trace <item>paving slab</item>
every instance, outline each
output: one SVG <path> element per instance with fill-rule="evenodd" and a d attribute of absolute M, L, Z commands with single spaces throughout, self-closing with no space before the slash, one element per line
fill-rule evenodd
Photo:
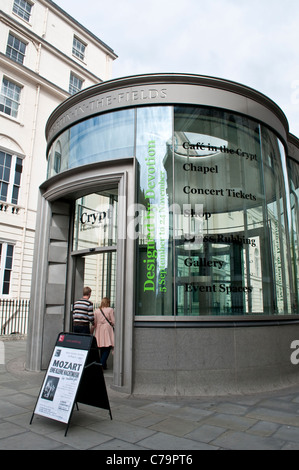
<path fill-rule="evenodd" d="M 190 433 L 185 435 L 186 438 L 194 440 L 199 442 L 206 443 L 210 443 L 220 436 L 226 432 L 226 429 L 221 427 L 205 424 L 198 427 Z"/>
<path fill-rule="evenodd" d="M 276 439 L 272 437 L 268 438 L 264 438 L 259 436 L 255 436 L 248 433 L 233 432 L 229 432 L 222 435 L 213 441 L 212 444 L 219 447 L 219 448 L 231 450 L 278 450 L 282 448 L 285 442 L 284 440 Z"/>
<path fill-rule="evenodd" d="M 262 407 L 258 407 L 255 409 L 250 411 L 247 416 L 251 419 L 268 421 L 287 425 L 299 427 L 299 413 L 294 414 L 292 413 L 286 412 L 282 409 L 277 409 L 277 406 L 275 409 Z"/>
<path fill-rule="evenodd" d="M 162 450 L 182 451 L 187 450 L 191 451 L 202 450 L 215 450 L 219 449 L 216 446 L 203 443 L 190 439 L 174 436 L 166 433 L 158 432 L 149 437 L 139 441 L 139 445 L 144 447 L 147 449 Z"/>
<path fill-rule="evenodd" d="M 189 421 L 182 419 L 170 416 L 162 421 L 150 427 L 150 429 L 171 435 L 178 436 L 184 436 L 192 431 L 197 428 L 196 422 Z"/>

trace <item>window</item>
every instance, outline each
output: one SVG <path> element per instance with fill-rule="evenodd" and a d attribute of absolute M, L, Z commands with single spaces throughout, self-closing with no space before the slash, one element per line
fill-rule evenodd
<path fill-rule="evenodd" d="M 6 51 L 6 55 L 10 58 L 16 62 L 23 64 L 24 62 L 25 52 L 26 48 L 26 44 L 12 34 L 10 32 L 8 39 L 7 47 Z"/>
<path fill-rule="evenodd" d="M 109 189 L 89 194 L 76 200 L 75 207 L 74 229 L 73 236 L 73 250 L 82 250 L 91 248 L 94 249 L 98 247 L 116 246 L 118 237 L 117 232 L 118 196 L 118 187 Z"/>
<path fill-rule="evenodd" d="M 0 242 L 0 286 L 2 295 L 9 295 L 10 291 L 11 281 L 12 268 L 13 260 L 14 245 L 4 242 Z"/>
<path fill-rule="evenodd" d="M 81 165 L 94 163 L 106 160 L 108 154 L 110 159 L 129 158 L 134 154 L 134 132 L 135 122 L 133 109 L 127 109 L 116 112 L 98 115 L 89 120 L 85 120 L 73 126 L 68 130 L 61 134 L 51 147 L 48 157 L 48 178 L 68 169 L 77 167 Z"/>
<path fill-rule="evenodd" d="M 32 4 L 29 2 L 25 0 L 14 0 L 13 11 L 15 13 L 20 17 L 28 22 L 30 21 L 30 19 L 32 8 Z"/>
<path fill-rule="evenodd" d="M 61 146 L 60 142 L 58 142 L 56 148 L 54 155 L 54 171 L 56 174 L 60 173 L 61 169 Z"/>
<path fill-rule="evenodd" d="M 72 95 L 78 92 L 82 89 L 83 81 L 77 77 L 72 73 L 70 74 L 69 93 Z"/>
<path fill-rule="evenodd" d="M 4 77 L 3 79 L 1 92 L 0 99 L 0 111 L 1 111 L 15 118 L 17 117 L 19 105 L 20 105 L 20 101 L 21 87 Z"/>
<path fill-rule="evenodd" d="M 0 151 L 0 201 L 7 202 L 14 204 L 18 203 L 19 192 L 21 179 L 22 167 L 22 159 L 15 155 L 11 155 L 5 152 Z"/>
<path fill-rule="evenodd" d="M 276 315 L 292 314 L 296 312 L 296 292 L 289 287 L 293 285 L 293 271 L 289 268 L 292 261 L 289 241 L 287 200 L 288 194 L 283 167 L 285 159 L 284 148 L 276 135 L 270 130 L 249 118 L 217 109 L 191 106 L 161 107 L 138 107 L 136 114 L 136 157 L 138 161 L 138 227 L 136 266 L 136 315 L 186 317 Z"/>
<path fill-rule="evenodd" d="M 83 61 L 85 56 L 85 53 L 86 45 L 82 43 L 79 39 L 74 36 L 73 40 L 73 44 L 72 53 L 73 55 Z"/>

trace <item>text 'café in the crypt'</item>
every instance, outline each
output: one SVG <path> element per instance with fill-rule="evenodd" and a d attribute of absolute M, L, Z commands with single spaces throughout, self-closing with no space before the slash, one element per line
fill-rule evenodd
<path fill-rule="evenodd" d="M 58 333 L 72 329 L 72 305 L 82 294 L 83 285 L 92 287 L 92 302 L 97 305 L 103 297 L 109 297 L 115 310 L 115 349 L 111 359 L 112 387 L 126 393 L 187 396 L 236 393 L 279 388 L 299 381 L 299 366 L 291 362 L 292 342 L 299 339 L 298 292 L 298 252 L 299 140 L 289 132 L 288 122 L 282 110 L 268 97 L 241 84 L 210 77 L 182 74 L 151 74 L 116 79 L 88 88 L 65 101 L 50 115 L 46 130 L 48 146 L 48 175 L 40 190 L 27 357 L 27 368 L 33 370 L 46 369 Z"/>

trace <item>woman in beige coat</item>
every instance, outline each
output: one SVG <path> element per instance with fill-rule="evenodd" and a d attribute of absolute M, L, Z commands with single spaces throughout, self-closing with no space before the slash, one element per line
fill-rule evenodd
<path fill-rule="evenodd" d="M 100 307 L 94 311 L 94 335 L 96 339 L 98 347 L 100 351 L 101 361 L 103 369 L 107 369 L 107 360 L 109 356 L 111 350 L 114 346 L 114 329 L 113 329 L 115 321 L 114 312 L 113 308 L 110 307 L 110 300 L 107 298 L 103 298 Z"/>

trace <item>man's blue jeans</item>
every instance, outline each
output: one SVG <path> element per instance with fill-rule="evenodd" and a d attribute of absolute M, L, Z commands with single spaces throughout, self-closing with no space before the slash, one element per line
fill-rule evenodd
<path fill-rule="evenodd" d="M 109 356 L 111 348 L 111 346 L 109 347 L 103 347 L 99 348 L 100 350 L 100 358 L 102 366 L 104 370 L 107 369 L 107 360 Z"/>

